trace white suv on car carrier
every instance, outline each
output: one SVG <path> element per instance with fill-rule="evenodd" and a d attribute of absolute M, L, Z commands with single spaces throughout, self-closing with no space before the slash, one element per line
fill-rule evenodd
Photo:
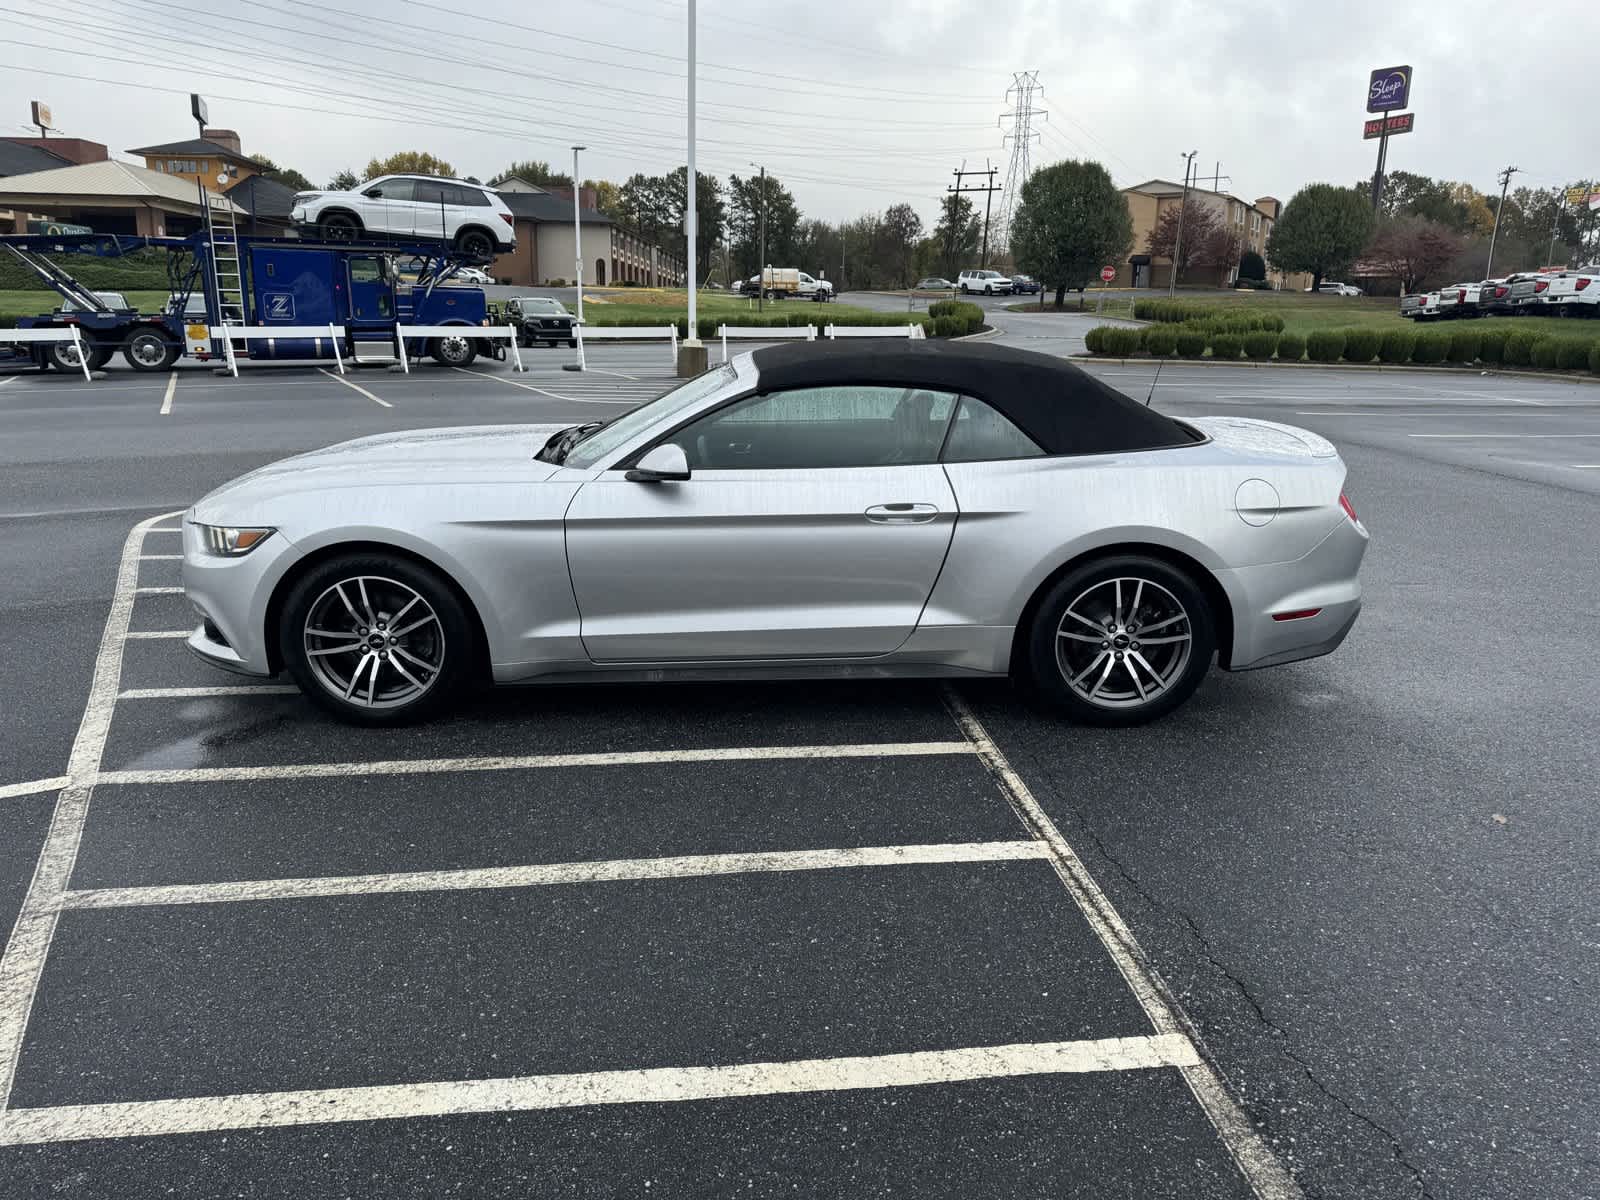
<path fill-rule="evenodd" d="M 503 200 L 493 189 L 456 180 L 426 176 L 390 175 L 370 180 L 350 191 L 310 191 L 295 194 L 290 215 L 298 225 L 314 227 L 321 237 L 331 240 L 353 240 L 369 233 L 383 236 L 446 240 L 467 255 L 483 261 L 516 247 L 514 217 Z"/>

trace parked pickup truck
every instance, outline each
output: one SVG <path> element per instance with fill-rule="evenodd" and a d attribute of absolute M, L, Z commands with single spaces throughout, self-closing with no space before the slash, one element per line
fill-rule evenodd
<path fill-rule="evenodd" d="M 1430 320 L 1439 317 L 1440 291 L 1431 291 L 1424 293 L 1414 293 L 1401 297 L 1399 313 L 1402 317 L 1420 320 Z"/>
<path fill-rule="evenodd" d="M 760 275 L 751 276 L 740 288 L 746 295 L 763 295 L 770 299 L 798 298 L 827 303 L 834 298 L 834 287 L 828 280 L 815 278 L 804 272 L 794 268 L 780 268 L 768 267 Z"/>
<path fill-rule="evenodd" d="M 1545 294 L 1550 286 L 1550 276 L 1543 274 L 1522 274 L 1511 277 L 1505 304 L 1512 311 L 1524 315 L 1533 311 L 1544 304 Z"/>
<path fill-rule="evenodd" d="M 1482 283 L 1459 283 L 1440 289 L 1439 315 L 1444 318 L 1477 316 L 1482 287 Z"/>
<path fill-rule="evenodd" d="M 1548 290 L 1544 296 L 1544 304 L 1555 307 L 1558 315 L 1600 315 L 1600 270 L 1591 269 L 1580 271 L 1563 271 L 1550 277 Z"/>

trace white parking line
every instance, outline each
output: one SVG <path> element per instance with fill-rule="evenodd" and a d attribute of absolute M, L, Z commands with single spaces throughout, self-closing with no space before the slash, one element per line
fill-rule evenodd
<path fill-rule="evenodd" d="M 128 640 L 148 640 L 181 639 L 189 637 L 193 630 L 162 630 L 158 631 L 132 631 L 125 635 Z"/>
<path fill-rule="evenodd" d="M 12 375 L 8 375 L 0 379 L 0 387 L 6 386 L 15 381 L 18 376 Z"/>
<path fill-rule="evenodd" d="M 1539 434 L 1507 433 L 1409 433 L 1408 437 L 1426 439 L 1560 439 L 1600 437 L 1600 431 L 1589 433 L 1561 433 Z"/>
<path fill-rule="evenodd" d="M 171 415 L 174 395 L 178 379 L 178 374 L 175 370 L 169 374 L 159 415 Z"/>
<path fill-rule="evenodd" d="M 133 613 L 141 547 L 148 530 L 173 512 L 143 520 L 130 531 L 124 545 L 112 602 L 94 665 L 88 699 L 69 756 L 67 783 L 59 794 L 41 852 L 0 963 L 0 1110 L 8 1105 L 28 1020 L 58 919 L 60 895 L 67 890 L 109 730 L 119 688 L 125 635 Z"/>
<path fill-rule="evenodd" d="M 299 688 L 292 685 L 243 685 L 239 686 L 144 688 L 125 689 L 117 695 L 119 700 L 199 698 L 230 696 L 298 694 Z"/>
<path fill-rule="evenodd" d="M 182 526 L 153 526 L 146 532 L 151 533 L 182 533 Z"/>
<path fill-rule="evenodd" d="M 136 589 L 138 595 L 181 595 L 185 590 L 179 586 L 141 586 Z"/>
<path fill-rule="evenodd" d="M 867 1056 L 431 1082 L 10 1110 L 0 1115 L 0 1145 L 19 1145 L 113 1137 L 151 1136 L 332 1123 L 625 1104 L 655 1103 L 943 1084 L 961 1081 L 1056 1074 L 1145 1070 L 1168 1067 L 1190 1070 L 1199 1060 L 1191 1043 L 1183 1036 L 1169 1035 L 987 1046 Z"/>
<path fill-rule="evenodd" d="M 0 785 L 0 799 L 37 794 L 52 791 L 58 791 L 71 781 L 65 776 L 49 778 L 5 785 Z"/>
<path fill-rule="evenodd" d="M 356 391 L 368 399 L 386 408 L 394 408 L 392 404 L 343 376 L 337 375 L 322 368 L 318 368 L 319 373 L 336 382 Z"/>
<path fill-rule="evenodd" d="M 93 889 L 67 892 L 60 900 L 65 908 L 99 908 L 277 900 L 440 891 L 523 888 L 575 884 L 840 869 L 1014 861 L 1049 857 L 1048 848 L 1034 840 L 737 853 L 357 875 Z"/>
<path fill-rule="evenodd" d="M 100 771 L 96 782 L 115 785 L 245 781 L 263 779 L 296 779 L 364 775 L 397 775 L 705 762 L 970 755 L 976 752 L 968 741 L 774 746 L 481 757 L 332 762 L 251 766 Z"/>
<path fill-rule="evenodd" d="M 1190 1040 L 1190 1023 L 1153 969 L 1135 936 L 1023 780 L 1017 775 L 974 713 L 950 685 L 945 685 L 943 695 L 956 721 L 1026 827 L 1049 848 L 1052 865 L 1084 917 L 1116 965 L 1159 1035 Z M 1300 1200 L 1302 1193 L 1233 1098 L 1217 1071 L 1196 1052 L 1193 1062 L 1183 1067 L 1184 1079 L 1260 1200 Z"/>
<path fill-rule="evenodd" d="M 153 561 L 157 560 L 168 561 L 181 561 L 183 556 L 180 554 L 142 554 L 139 556 L 142 561 Z"/>
<path fill-rule="evenodd" d="M 597 399 L 568 396 L 543 389 L 530 384 L 462 367 L 452 368 L 459 372 L 494 380 L 537 393 L 547 397 L 567 402 L 587 404 L 626 404 L 637 407 L 637 401 L 624 399 Z"/>

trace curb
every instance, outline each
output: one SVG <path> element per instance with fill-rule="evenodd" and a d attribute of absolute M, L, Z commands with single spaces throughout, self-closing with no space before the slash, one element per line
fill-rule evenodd
<path fill-rule="evenodd" d="M 1600 378 L 1592 374 L 1566 374 L 1471 367 L 1412 366 L 1395 364 L 1368 364 L 1296 362 L 1260 362 L 1248 360 L 1224 361 L 1213 359 L 1151 358 L 1122 358 L 1083 353 L 1068 356 L 1071 360 L 1099 362 L 1121 365 L 1144 365 L 1170 361 L 1177 365 L 1223 368 L 1276 369 L 1305 369 L 1402 374 L 1428 374 L 1458 376 L 1491 376 L 1508 379 L 1529 379 L 1573 383 L 1600 384 Z"/>
<path fill-rule="evenodd" d="M 952 342 L 959 341 L 985 341 L 997 338 L 1002 335 L 1002 330 L 992 326 L 988 326 L 975 333 L 947 339 Z"/>

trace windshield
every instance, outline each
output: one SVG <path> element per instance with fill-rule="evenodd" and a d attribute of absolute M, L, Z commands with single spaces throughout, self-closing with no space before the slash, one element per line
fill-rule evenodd
<path fill-rule="evenodd" d="M 653 425 L 691 407 L 735 379 L 737 374 L 729 363 L 710 370 L 613 420 L 575 445 L 566 456 L 564 465 L 577 468 L 588 468 Z"/>
<path fill-rule="evenodd" d="M 552 298 L 542 297 L 527 297 L 520 299 L 520 304 L 523 311 L 561 314 L 566 315 L 567 311 L 561 302 Z"/>

